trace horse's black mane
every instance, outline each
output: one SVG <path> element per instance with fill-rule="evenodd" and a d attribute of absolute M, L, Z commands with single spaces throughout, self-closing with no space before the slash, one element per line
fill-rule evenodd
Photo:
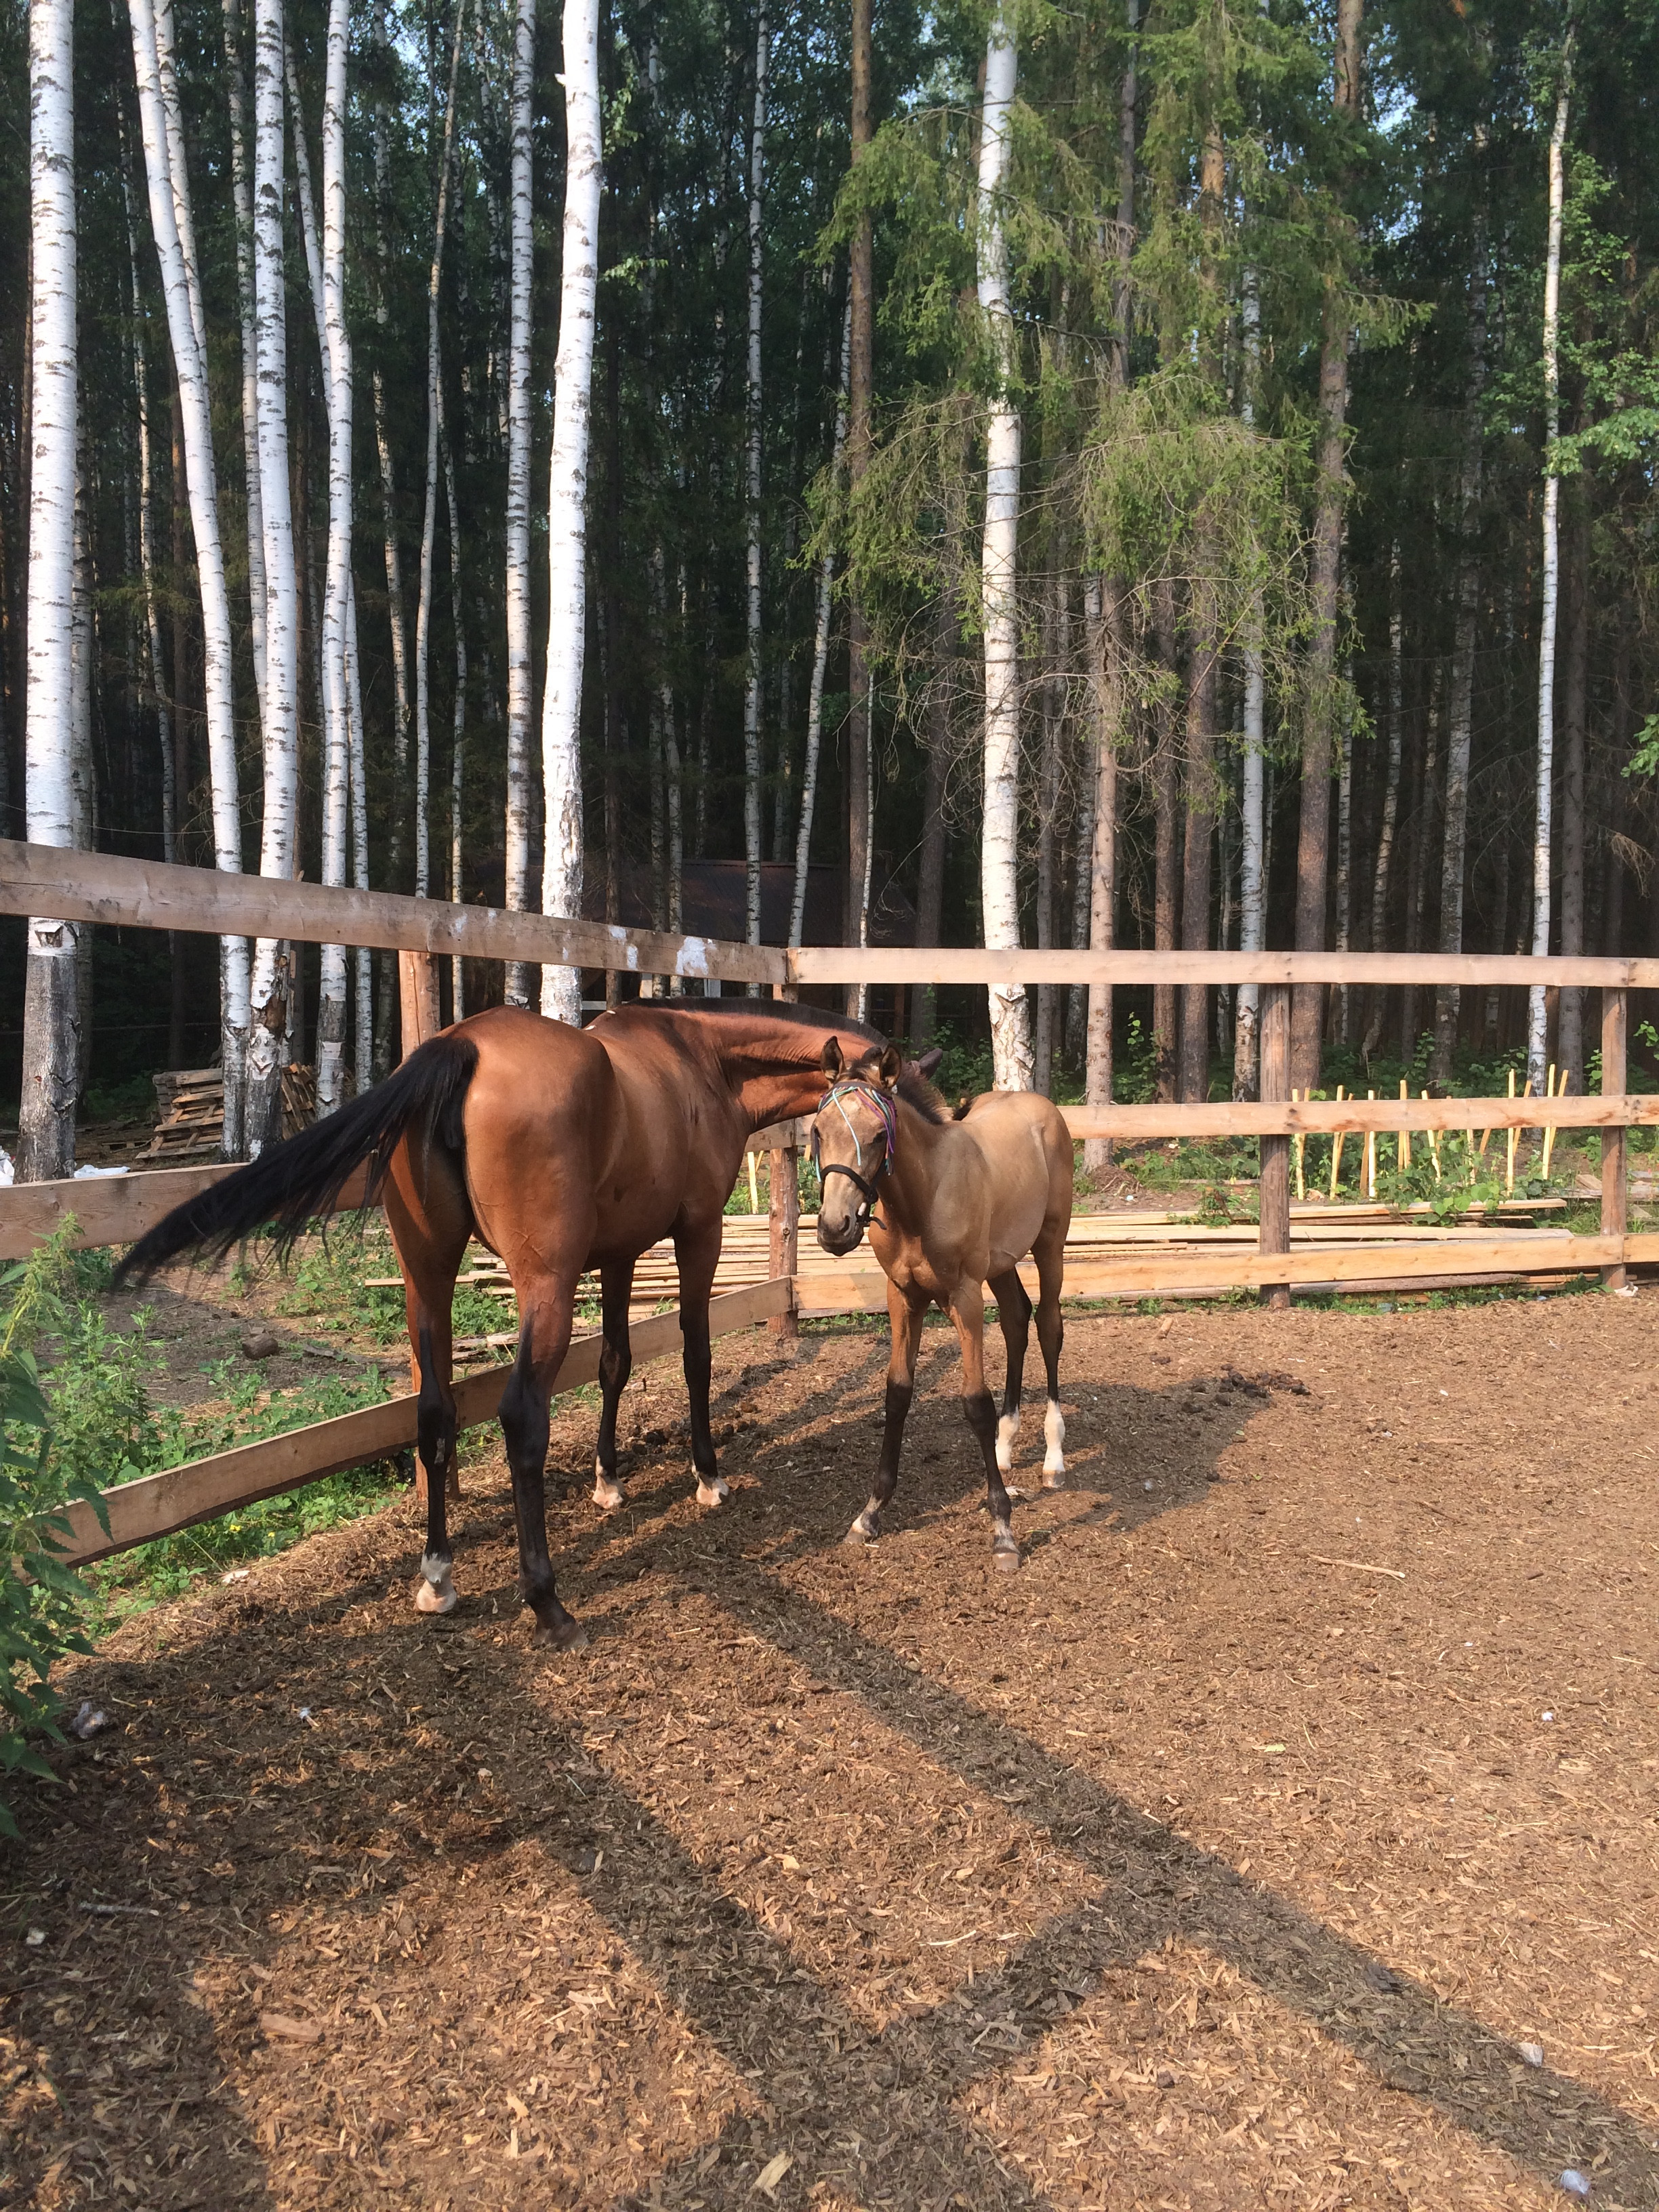
<path fill-rule="evenodd" d="M 702 1014 L 713 1017 L 726 1016 L 753 1019 L 758 1016 L 821 1030 L 849 1032 L 878 1047 L 884 1047 L 888 1040 L 866 1023 L 808 1004 L 769 999 L 752 1000 L 742 994 L 714 998 L 688 997 L 677 999 L 631 1000 L 625 1002 L 627 1011 Z"/>
<path fill-rule="evenodd" d="M 946 1124 L 952 1118 L 948 1105 L 934 1085 L 921 1076 L 907 1071 L 899 1076 L 896 1087 L 898 1094 L 924 1121 L 937 1126 Z"/>

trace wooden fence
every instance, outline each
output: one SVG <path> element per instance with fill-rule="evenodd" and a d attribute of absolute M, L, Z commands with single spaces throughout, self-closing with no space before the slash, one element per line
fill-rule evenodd
<path fill-rule="evenodd" d="M 1659 1263 L 1659 1236 L 1628 1234 L 1628 1129 L 1659 1124 L 1659 1098 L 1626 1094 L 1629 991 L 1659 988 L 1659 960 L 1472 956 L 763 947 L 0 842 L 0 913 L 38 914 L 93 923 L 392 948 L 400 953 L 405 1049 L 436 1025 L 431 963 L 444 954 L 755 985 L 792 998 L 802 983 L 1254 983 L 1261 988 L 1261 1098 L 1256 1103 L 1066 1107 L 1072 1134 L 1132 1142 L 1194 1137 L 1254 1137 L 1259 1143 L 1261 1193 L 1256 1249 L 1094 1259 L 1067 1269 L 1067 1296 L 1093 1299 L 1258 1288 L 1270 1304 L 1287 1304 L 1292 1289 L 1388 1288 L 1591 1273 L 1619 1288 L 1630 1265 Z M 1571 985 L 1601 993 L 1601 1095 L 1558 1098 L 1292 1100 L 1289 1095 L 1290 1000 L 1296 984 Z M 1291 1249 L 1289 1163 L 1293 1139 L 1311 1134 L 1547 1128 L 1597 1129 L 1601 1134 L 1601 1235 L 1462 1236 L 1381 1255 L 1375 1245 Z M 415 1440 L 415 1400 L 404 1397 L 145 1479 L 105 1494 L 112 1532 L 106 1538 L 89 1507 L 76 1507 L 70 1558 L 83 1563 L 407 1447 Z M 884 1281 L 872 1267 L 799 1276 L 796 1163 L 802 1131 L 795 1124 L 761 1133 L 750 1144 L 772 1158 L 769 1280 L 712 1302 L 715 1334 L 767 1323 L 792 1334 L 799 1315 L 881 1310 Z M 0 1260 L 24 1255 L 73 1212 L 82 1245 L 124 1243 L 232 1169 L 210 1166 L 26 1186 L 0 1193 Z M 456 1386 L 463 1427 L 493 1419 L 506 1370 L 470 1375 Z M 677 1313 L 635 1324 L 635 1358 L 660 1357 L 678 1346 Z M 597 1378 L 599 1338 L 574 1342 L 557 1386 L 567 1389 Z"/>

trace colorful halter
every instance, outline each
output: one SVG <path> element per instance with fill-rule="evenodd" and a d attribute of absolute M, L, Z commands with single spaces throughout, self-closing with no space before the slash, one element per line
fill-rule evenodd
<path fill-rule="evenodd" d="M 867 1220 L 877 1201 L 876 1182 L 890 1169 L 897 1139 L 896 1107 L 891 1094 L 881 1086 L 852 1079 L 833 1084 L 820 1102 L 819 1115 L 834 1103 L 854 1139 L 858 1169 L 831 1162 L 827 1167 L 820 1164 L 818 1129 L 816 1115 L 811 1134 L 811 1158 L 823 1182 L 831 1174 L 841 1173 L 854 1184 L 861 1194 L 860 1218 Z M 885 1139 L 883 1159 L 870 1179 L 862 1174 L 862 1143 L 842 1101 L 852 1097 L 873 1108 L 882 1121 Z"/>

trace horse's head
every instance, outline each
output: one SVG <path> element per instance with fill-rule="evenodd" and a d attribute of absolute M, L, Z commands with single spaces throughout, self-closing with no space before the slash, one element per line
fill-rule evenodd
<path fill-rule="evenodd" d="M 832 1036 L 825 1043 L 820 1065 L 829 1087 L 811 1125 L 811 1149 L 823 1186 L 817 1227 L 819 1243 L 825 1250 L 841 1256 L 857 1248 L 877 1199 L 878 1178 L 890 1170 L 897 1130 L 895 1087 L 904 1063 L 896 1045 L 867 1050 L 849 1065 L 836 1038 Z"/>

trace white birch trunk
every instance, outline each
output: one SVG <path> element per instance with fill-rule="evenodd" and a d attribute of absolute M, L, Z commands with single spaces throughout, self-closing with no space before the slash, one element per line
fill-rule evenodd
<path fill-rule="evenodd" d="M 823 704 L 833 614 L 834 548 L 828 546 L 821 560 L 817 580 L 813 660 L 809 691 L 799 830 L 788 939 L 792 948 L 801 945 L 822 735 Z M 832 488 L 839 480 L 848 433 L 849 401 L 848 371 L 850 360 L 851 307 L 850 295 L 843 318 L 838 397 L 833 434 L 830 472 Z"/>
<path fill-rule="evenodd" d="M 1116 650 L 1115 634 L 1123 617 L 1117 609 L 1109 626 L 1105 603 L 1106 580 L 1096 574 L 1085 578 L 1085 618 L 1093 800 L 1090 857 L 1089 947 L 1096 952 L 1109 951 L 1114 944 L 1117 812 L 1116 789 L 1122 694 L 1121 670 L 1107 658 Z M 1110 983 L 1090 983 L 1085 1027 L 1085 1097 L 1091 1104 L 1110 1104 L 1113 1088 L 1113 1000 Z M 1109 1165 L 1112 1145 L 1108 1138 L 1085 1140 L 1085 1167 L 1093 1172 Z"/>
<path fill-rule="evenodd" d="M 132 356 L 138 447 L 137 527 L 141 588 L 144 604 L 144 631 L 150 691 L 156 716 L 163 803 L 163 859 L 168 865 L 178 861 L 178 806 L 170 708 L 165 688 L 165 659 L 157 581 L 154 511 L 154 466 L 144 317 L 140 279 L 137 217 L 129 180 L 124 163 L 123 190 L 127 219 L 132 316 Z"/>
<path fill-rule="evenodd" d="M 348 691 L 349 712 L 349 782 L 351 803 L 353 883 L 356 889 L 369 890 L 368 812 L 360 655 L 354 583 L 349 579 L 350 599 L 348 627 Z M 354 947 L 354 1076 L 357 1092 L 364 1091 L 373 1081 L 374 1025 L 373 955 L 367 946 Z"/>
<path fill-rule="evenodd" d="M 344 885 L 347 873 L 353 738 L 349 666 L 353 655 L 352 526 L 353 365 L 345 298 L 346 160 L 349 0 L 330 0 L 322 126 L 323 230 L 320 277 L 323 342 L 329 402 L 329 526 L 324 623 L 325 747 L 322 878 L 326 885 Z M 331 943 L 321 950 L 317 1026 L 317 1100 L 319 1116 L 345 1103 L 346 949 Z M 304 147 L 304 127 L 295 87 L 293 120 L 297 149 Z"/>
<path fill-rule="evenodd" d="M 1559 320 L 1565 187 L 1565 147 L 1568 125 L 1573 60 L 1573 27 L 1571 17 L 1562 51 L 1559 83 L 1548 157 L 1548 222 L 1543 316 L 1545 432 L 1542 565 L 1534 867 L 1533 955 L 1545 958 L 1550 951 L 1552 823 L 1556 642 L 1559 605 L 1559 469 L 1554 448 L 1559 432 Z M 1528 1068 L 1536 1097 L 1545 1094 L 1548 1068 L 1546 987 L 1538 983 L 1528 994 Z"/>
<path fill-rule="evenodd" d="M 77 262 L 74 161 L 72 0 L 32 0 L 29 10 L 31 445 L 25 737 L 26 823 L 29 842 L 64 848 L 72 843 L 75 531 L 78 387 L 76 330 Z M 76 924 L 32 916 L 27 925 L 18 1174 L 25 1182 L 61 1177 L 73 1173 L 79 1031 L 76 977 Z"/>
<path fill-rule="evenodd" d="M 267 596 L 267 637 L 260 873 L 290 879 L 294 871 L 298 773 L 297 611 L 289 466 L 283 209 L 285 194 L 283 0 L 256 0 L 254 74 L 254 254 L 258 440 Z M 282 1073 L 288 1056 L 289 985 L 280 943 L 263 938 L 255 945 L 247 1063 L 247 1152 L 254 1158 L 279 1133 Z"/>
<path fill-rule="evenodd" d="M 1346 954 L 1351 948 L 1352 882 L 1352 763 L 1351 732 L 1345 727 L 1338 732 L 1338 830 L 1335 878 L 1335 951 Z M 1337 1042 L 1345 1046 L 1350 1042 L 1351 987 L 1345 982 L 1337 987 Z"/>
<path fill-rule="evenodd" d="M 1385 950 L 1388 904 L 1396 838 L 1403 744 L 1402 626 L 1400 601 L 1398 546 L 1391 556 L 1388 713 L 1388 745 L 1382 817 L 1372 891 L 1368 950 L 1375 953 Z M 1362 1058 L 1369 1060 L 1381 1040 L 1387 1005 L 1387 989 L 1376 986 L 1361 1047 Z M 1507 866 L 1507 844 L 1503 848 Z"/>
<path fill-rule="evenodd" d="M 529 904 L 531 754 L 532 706 L 530 558 L 531 369 L 532 287 L 533 261 L 532 99 L 536 27 L 536 0 L 517 0 L 511 94 L 510 321 L 507 395 L 506 598 L 507 757 L 505 827 L 507 908 L 523 912 Z M 532 975 L 526 963 L 511 962 L 506 968 L 504 997 L 508 1005 L 529 1006 Z"/>
<path fill-rule="evenodd" d="M 232 635 L 218 510 L 205 334 L 173 46 L 171 0 L 152 11 L 149 0 L 131 0 L 131 18 L 149 210 L 158 252 L 179 398 L 189 504 L 202 602 L 204 691 L 216 866 L 240 872 L 242 864 L 234 696 Z M 244 1147 L 244 1071 L 250 1016 L 247 941 L 227 937 L 221 940 L 221 1027 L 225 1097 L 224 1157 L 238 1158 Z"/>
<path fill-rule="evenodd" d="M 560 309 L 549 501 L 549 635 L 542 730 L 544 834 L 542 909 L 547 915 L 574 918 L 582 911 L 583 830 L 580 732 L 586 625 L 586 511 L 602 155 L 598 58 L 598 0 L 565 0 L 562 16 L 567 150 Z M 574 969 L 549 966 L 541 972 L 541 1012 L 549 1017 L 580 1024 L 580 975 Z"/>
<path fill-rule="evenodd" d="M 409 811 L 407 796 L 410 720 L 408 638 L 397 522 L 397 490 L 382 371 L 377 359 L 371 380 L 382 498 L 383 541 L 393 672 L 394 712 L 393 738 L 394 790 L 389 859 L 393 889 L 401 891 L 406 888 L 404 864 Z M 392 198 L 385 88 L 392 67 L 384 0 L 376 0 L 372 23 L 380 80 L 374 106 L 373 146 L 375 181 L 377 276 L 375 312 L 380 352 L 389 343 L 388 283 L 390 252 L 387 221 Z M 397 993 L 396 955 L 386 954 L 383 971 L 383 1020 L 389 1022 Z"/>
<path fill-rule="evenodd" d="M 1000 201 L 1010 160 L 1010 113 L 1018 78 L 1014 27 L 1005 6 L 998 5 L 988 40 L 978 179 L 978 301 L 995 361 L 999 388 L 989 406 L 981 563 L 985 698 L 981 902 L 986 948 L 1017 950 L 1019 945 L 1018 865 L 1019 732 L 1018 664 L 1017 552 L 1022 421 L 1006 388 L 1015 366 L 1006 239 Z M 1012 980 L 988 987 L 994 1085 L 999 1090 L 1030 1089 L 1034 1062 L 1024 985 Z"/>
<path fill-rule="evenodd" d="M 458 0 L 445 109 L 432 253 L 428 285 L 427 434 L 425 491 L 418 586 L 415 650 L 416 707 L 416 796 L 415 896 L 426 898 L 430 893 L 431 734 L 430 730 L 430 637 L 438 491 L 441 366 L 439 307 L 452 167 L 458 82 L 466 0 Z"/>
<path fill-rule="evenodd" d="M 468 672 L 460 554 L 460 518 L 456 490 L 453 443 L 446 430 L 442 453 L 448 535 L 455 661 L 454 697 L 453 708 L 450 814 L 449 897 L 454 903 L 463 902 L 463 813 Z M 459 1022 L 465 1015 L 464 958 L 459 953 L 452 956 L 452 1018 Z"/>
<path fill-rule="evenodd" d="M 747 657 L 744 714 L 744 764 L 745 934 L 750 943 L 760 942 L 762 839 L 762 579 L 761 511 L 763 462 L 762 389 L 763 207 L 769 30 L 765 3 L 762 0 L 757 20 L 748 212 L 748 337 L 745 423 Z"/>
<path fill-rule="evenodd" d="M 231 132 L 233 200 L 235 212 L 237 281 L 241 344 L 241 403 L 252 649 L 257 695 L 263 725 L 266 637 L 266 590 L 264 561 L 264 531 L 259 480 L 252 234 L 252 191 L 247 145 L 246 58 L 243 46 L 240 0 L 223 0 Z"/>

